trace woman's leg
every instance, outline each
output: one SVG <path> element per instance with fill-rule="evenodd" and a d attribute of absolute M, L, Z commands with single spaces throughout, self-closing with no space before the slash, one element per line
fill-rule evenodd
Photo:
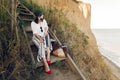
<path fill-rule="evenodd" d="M 50 69 L 48 64 L 46 58 L 43 58 L 43 62 L 45 67 L 45 71 L 49 71 Z"/>
<path fill-rule="evenodd" d="M 37 59 L 39 63 L 41 58 L 42 60 L 43 58 L 44 68 L 45 66 L 45 71 L 49 71 L 50 69 L 47 62 L 45 55 L 45 51 L 44 44 L 39 42 L 38 39 L 37 40 L 34 36 L 33 39 L 33 41 L 38 48 L 38 54 L 37 58 L 39 59 Z"/>
<path fill-rule="evenodd" d="M 41 45 L 38 39 L 34 36 L 33 37 L 33 41 L 36 46 L 38 49 L 37 61 L 40 62 L 41 56 Z"/>
<path fill-rule="evenodd" d="M 41 51 L 42 55 L 41 53 L 43 62 L 44 63 L 45 71 L 47 74 L 51 74 L 51 72 L 48 64 L 45 56 L 45 48 L 43 43 L 41 43 Z"/>
<path fill-rule="evenodd" d="M 45 38 L 46 42 L 46 46 L 47 46 L 46 50 L 47 54 L 47 61 L 50 61 L 50 52 L 51 42 L 48 34 Z"/>

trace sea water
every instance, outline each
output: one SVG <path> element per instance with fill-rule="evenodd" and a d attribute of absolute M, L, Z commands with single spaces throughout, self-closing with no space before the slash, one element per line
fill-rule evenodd
<path fill-rule="evenodd" d="M 111 61 L 115 64 L 120 68 L 120 29 L 93 29 L 92 31 L 96 38 L 99 50 L 103 56 L 110 60 Z"/>

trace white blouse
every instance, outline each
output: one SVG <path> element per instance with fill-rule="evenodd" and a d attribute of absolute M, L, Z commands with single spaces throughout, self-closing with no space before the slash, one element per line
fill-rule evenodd
<path fill-rule="evenodd" d="M 45 37 L 44 33 L 46 28 L 47 29 L 48 29 L 48 25 L 45 19 L 44 18 L 43 22 L 40 23 L 42 24 L 38 24 L 33 21 L 31 22 L 31 26 L 33 34 L 37 34 L 41 36 L 41 37 Z"/>

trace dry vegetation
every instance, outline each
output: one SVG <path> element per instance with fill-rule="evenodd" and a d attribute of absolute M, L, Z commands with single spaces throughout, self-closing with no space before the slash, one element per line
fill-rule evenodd
<path fill-rule="evenodd" d="M 67 17 L 67 19 L 63 12 L 66 12 L 65 10 L 67 6 L 67 5 L 77 5 L 74 1 L 60 0 L 51 0 L 53 1 L 47 0 L 49 1 L 44 0 L 40 0 L 40 2 L 39 2 L 32 0 L 35 4 L 40 5 L 38 6 L 42 5 L 42 9 L 44 10 L 45 14 L 45 16 L 48 22 L 50 27 L 58 37 L 63 44 L 63 45 L 67 45 L 68 49 L 69 47 L 69 52 L 73 58 L 75 62 L 82 71 L 84 75 L 85 75 L 88 80 L 110 80 L 114 79 L 112 74 L 108 67 L 103 60 L 103 58 L 101 54 L 100 54 L 96 45 L 95 39 L 94 38 L 92 34 L 89 29 L 90 25 L 85 25 L 88 24 L 89 24 L 90 17 L 86 19 L 85 20 L 83 16 L 81 11 L 81 14 L 79 10 L 77 14 L 81 15 L 80 20 L 77 20 L 81 26 L 79 24 L 79 30 L 78 27 L 76 29 L 76 25 L 71 23 L 68 19 L 69 18 L 68 14 Z M 71 6 L 71 9 L 78 10 L 74 7 L 73 7 Z M 72 10 L 70 11 L 68 11 L 69 14 L 72 14 Z M 90 12 L 88 12 L 89 14 L 87 15 L 90 15 Z M 83 30 L 84 32 L 80 31 Z M 57 3 L 58 1 L 59 3 L 59 4 Z M 83 4 L 82 1 L 81 4 Z M 70 8 L 70 6 L 69 6 L 69 10 Z M 67 4 L 64 3 L 66 2 Z M 76 16 L 74 15 L 73 15 L 72 16 Z M 70 15 L 70 19 L 71 17 Z"/>
<path fill-rule="evenodd" d="M 51 29 L 57 36 L 59 38 L 63 45 L 67 45 L 70 54 L 74 60 L 75 62 L 82 71 L 85 76 L 86 76 L 87 80 L 112 80 L 111 73 L 103 62 L 101 55 L 97 54 L 96 54 L 93 56 L 92 54 L 90 55 L 89 53 L 94 53 L 90 48 L 91 47 L 89 43 L 89 38 L 86 34 L 81 31 L 77 29 L 76 25 L 70 23 L 62 12 L 56 8 L 51 6 L 52 7 L 41 7 L 37 6 L 30 0 L 30 3 L 26 3 L 25 0 L 21 0 L 23 4 L 29 8 L 30 10 L 34 12 L 36 9 L 40 9 L 44 11 L 45 15 L 45 17 Z M 11 30 L 10 27 L 11 18 L 8 14 L 8 13 L 5 9 L 0 7 L 0 48 L 0 80 L 10 79 L 13 80 L 22 80 L 29 79 L 30 73 L 33 69 L 32 68 L 33 64 L 31 62 L 30 55 L 28 54 L 29 52 L 26 42 L 25 37 L 21 28 L 18 25 L 18 29 L 19 37 L 20 41 L 17 41 L 16 30 L 13 31 L 13 33 L 9 30 Z M 6 1 L 7 2 L 9 6 L 9 4 L 8 0 L 0 0 L 4 3 L 1 5 L 5 6 Z M 6 6 L 10 13 L 10 9 Z M 97 53 L 97 49 L 96 52 Z"/>
<path fill-rule="evenodd" d="M 26 42 L 25 37 L 21 28 L 18 24 L 19 23 L 14 23 L 13 27 L 13 31 L 11 28 L 11 20 L 15 20 L 14 19 L 11 13 L 11 0 L 1 0 L 0 3 L 0 80 L 19 80 L 27 78 L 29 74 L 32 70 L 32 66 L 31 62 L 32 62 L 29 54 L 27 53 L 29 53 L 28 46 L 27 47 Z M 18 32 L 18 33 L 15 32 L 19 31 Z"/>

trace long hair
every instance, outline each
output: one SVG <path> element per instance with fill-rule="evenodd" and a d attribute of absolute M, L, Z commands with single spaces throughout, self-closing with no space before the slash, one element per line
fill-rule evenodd
<path fill-rule="evenodd" d="M 35 12 L 35 16 L 36 16 L 34 20 L 34 22 L 38 24 L 38 17 L 43 15 L 43 14 L 42 10 L 36 10 Z"/>
<path fill-rule="evenodd" d="M 34 20 L 34 22 L 38 24 L 38 18 L 37 16 Z"/>

